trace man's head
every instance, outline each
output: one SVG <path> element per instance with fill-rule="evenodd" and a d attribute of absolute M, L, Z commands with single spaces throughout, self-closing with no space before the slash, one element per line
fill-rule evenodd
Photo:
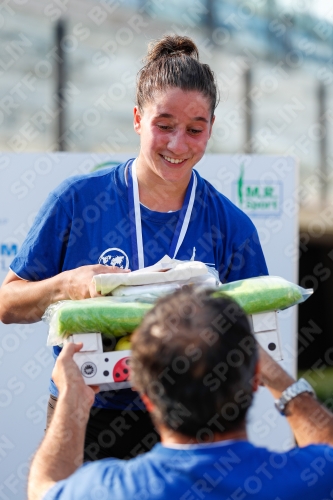
<path fill-rule="evenodd" d="M 245 314 L 236 303 L 226 298 L 213 298 L 209 292 L 197 292 L 188 286 L 169 296 L 162 298 L 148 314 L 133 336 L 131 364 L 133 384 L 140 393 L 147 395 L 154 408 L 152 416 L 156 424 L 165 426 L 187 436 L 194 437 L 199 441 L 208 439 L 216 432 L 232 431 L 244 426 L 246 413 L 251 404 L 254 390 L 254 379 L 258 357 L 256 343 Z"/>

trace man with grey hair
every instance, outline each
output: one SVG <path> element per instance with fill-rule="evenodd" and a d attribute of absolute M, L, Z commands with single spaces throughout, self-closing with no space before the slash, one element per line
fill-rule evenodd
<path fill-rule="evenodd" d="M 49 499 L 70 500 L 178 499 L 183 500 L 211 499 L 240 500 L 252 497 L 261 500 L 292 499 L 315 500 L 332 498 L 333 450 L 333 416 L 315 399 L 311 386 L 301 381 L 296 382 L 258 346 L 251 331 L 247 317 L 237 304 L 225 298 L 214 298 L 208 293 L 185 288 L 160 300 L 147 315 L 133 336 L 131 366 L 132 383 L 139 392 L 161 437 L 161 442 L 149 452 L 128 461 L 106 459 L 82 465 L 85 429 L 97 387 L 87 387 L 73 359 L 73 354 L 81 349 L 81 345 L 67 344 L 60 355 L 53 373 L 60 395 L 52 422 L 32 462 L 28 487 L 29 500 Z M 259 448 L 248 442 L 246 428 L 246 416 L 259 383 L 264 384 L 277 400 L 277 407 L 287 418 L 299 446 L 284 453 L 274 453 L 264 448 Z"/>

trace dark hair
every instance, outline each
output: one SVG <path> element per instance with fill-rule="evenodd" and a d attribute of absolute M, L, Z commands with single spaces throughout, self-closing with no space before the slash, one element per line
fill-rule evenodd
<path fill-rule="evenodd" d="M 200 91 L 208 100 L 210 105 L 212 117 L 218 102 L 218 93 L 217 86 L 213 72 L 207 64 L 203 64 L 199 62 L 199 53 L 195 44 L 188 36 L 168 35 L 149 45 L 148 51 L 145 61 L 145 66 L 138 72 L 137 83 L 136 102 L 141 112 L 146 102 L 152 101 L 156 92 L 163 91 L 171 87 L 176 87 L 186 91 Z"/>
<path fill-rule="evenodd" d="M 156 421 L 185 435 L 195 437 L 200 440 L 205 433 L 210 437 L 216 432 L 222 432 L 237 428 L 245 423 L 245 415 L 252 402 L 253 394 L 253 378 L 258 357 L 257 346 L 246 315 L 236 303 L 226 298 L 213 298 L 209 291 L 197 292 L 187 286 L 173 294 L 160 299 L 153 309 L 146 315 L 141 325 L 133 335 L 131 364 L 133 385 L 141 394 L 145 393 L 151 399 L 156 409 L 152 416 Z"/>

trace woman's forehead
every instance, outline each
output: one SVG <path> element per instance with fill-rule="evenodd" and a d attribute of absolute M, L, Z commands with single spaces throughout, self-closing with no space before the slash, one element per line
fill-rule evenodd
<path fill-rule="evenodd" d="M 193 119 L 199 119 L 203 121 L 208 121 L 210 117 L 210 107 L 208 98 L 199 91 L 184 91 L 178 88 L 170 88 L 166 90 L 154 93 L 152 100 L 146 103 L 145 108 L 149 109 L 150 113 L 156 116 L 167 118 L 177 117 L 180 114 L 184 115 L 185 114 Z"/>

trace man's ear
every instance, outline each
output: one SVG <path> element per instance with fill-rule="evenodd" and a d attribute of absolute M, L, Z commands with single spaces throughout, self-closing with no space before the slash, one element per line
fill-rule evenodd
<path fill-rule="evenodd" d="M 138 108 L 138 106 L 135 106 L 134 109 L 134 119 L 133 123 L 135 132 L 139 135 L 140 135 L 141 131 L 141 114 Z"/>
<path fill-rule="evenodd" d="M 146 394 L 142 394 L 141 397 L 142 400 L 148 412 L 151 413 L 154 411 L 155 407 L 151 400 L 150 399 Z"/>
<path fill-rule="evenodd" d="M 261 385 L 260 366 L 258 361 L 255 368 L 254 373 L 254 375 L 252 379 L 253 388 L 253 392 L 256 392 L 258 389 L 259 385 Z"/>

